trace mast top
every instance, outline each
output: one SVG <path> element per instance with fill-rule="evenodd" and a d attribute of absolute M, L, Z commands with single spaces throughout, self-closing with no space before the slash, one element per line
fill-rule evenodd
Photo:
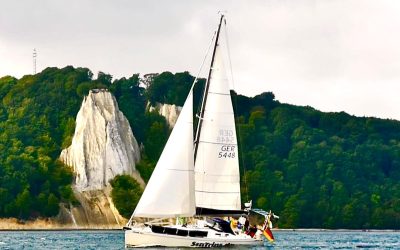
<path fill-rule="evenodd" d="M 222 10 L 218 11 L 218 14 L 222 15 L 220 16 L 225 16 L 227 14 L 227 10 Z"/>

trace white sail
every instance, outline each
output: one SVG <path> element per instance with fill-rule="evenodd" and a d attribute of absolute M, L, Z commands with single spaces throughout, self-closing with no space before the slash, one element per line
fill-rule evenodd
<path fill-rule="evenodd" d="M 181 216 L 192 216 L 195 214 L 194 174 L 193 140 L 193 99 L 191 90 L 187 98 L 180 114 L 172 132 L 140 200 L 133 214 L 133 217 L 162 218 Z"/>
<path fill-rule="evenodd" d="M 227 77 L 222 58 L 222 53 L 217 45 L 213 67 L 211 73 L 204 113 L 198 147 L 195 165 L 195 184 L 196 206 L 199 207 L 223 210 L 237 210 L 241 209 L 240 189 L 240 181 L 238 152 L 234 116 L 230 93 L 229 83 Z"/>

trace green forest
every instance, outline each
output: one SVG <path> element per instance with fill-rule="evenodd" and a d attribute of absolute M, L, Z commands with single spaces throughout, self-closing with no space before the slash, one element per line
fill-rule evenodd
<path fill-rule="evenodd" d="M 333 113 L 324 113 L 309 107 L 302 107 L 280 103 L 270 91 L 251 98 L 232 92 L 241 160 L 242 200 L 246 201 L 252 199 L 255 207 L 272 210 L 281 217 L 277 226 L 284 228 L 400 229 L 400 122 L 395 120 L 351 116 L 345 112 Z M 71 185 L 73 174 L 70 168 L 58 160 L 61 150 L 70 145 L 75 127 L 75 118 L 83 98 L 92 88 L 107 88 L 114 94 L 122 111 L 128 119 L 138 142 L 144 145 L 142 161 L 136 166 L 144 179 L 148 180 L 170 132 L 165 119 L 156 113 L 145 112 L 147 104 L 164 103 L 182 105 L 194 79 L 188 72 L 174 74 L 169 72 L 141 76 L 135 74 L 128 78 L 115 79 L 110 75 L 99 71 L 96 77 L 89 69 L 69 66 L 61 69 L 50 67 L 35 75 L 27 75 L 19 79 L 10 76 L 0 77 L 0 217 L 15 217 L 21 219 L 55 216 L 59 210 L 59 203 L 76 204 Z M 132 200 L 137 201 L 141 190 L 128 178 L 121 176 L 112 181 L 114 202 L 123 216 L 129 216 L 132 209 L 121 198 L 128 194 L 133 195 Z M 201 97 L 204 78 L 195 87 L 195 104 Z"/>

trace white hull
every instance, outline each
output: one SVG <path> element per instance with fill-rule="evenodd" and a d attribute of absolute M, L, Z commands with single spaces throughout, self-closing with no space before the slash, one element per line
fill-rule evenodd
<path fill-rule="evenodd" d="M 246 235 L 230 235 L 223 234 L 224 236 L 214 234 L 210 236 L 204 237 L 198 237 L 182 236 L 166 234 L 154 233 L 149 230 L 141 228 L 133 228 L 133 229 L 125 231 L 125 247 L 149 247 L 153 246 L 172 247 L 219 247 L 231 245 L 245 245 L 250 246 L 263 245 L 264 242 L 262 238 L 256 239 L 250 237 Z"/>

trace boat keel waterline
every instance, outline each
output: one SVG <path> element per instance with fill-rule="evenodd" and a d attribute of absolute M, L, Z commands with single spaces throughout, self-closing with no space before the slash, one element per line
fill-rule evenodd
<path fill-rule="evenodd" d="M 165 233 L 161 232 L 155 233 L 148 227 L 143 228 L 133 228 L 125 231 L 125 247 L 129 248 L 162 246 L 163 247 L 199 247 L 203 248 L 220 247 L 236 245 L 256 246 L 260 246 L 264 244 L 263 238 L 254 239 L 247 235 L 234 235 L 222 232 L 216 232 L 210 229 L 199 230 L 195 229 L 171 228 L 171 232 Z M 176 234 L 174 235 L 173 229 L 175 229 Z"/>

